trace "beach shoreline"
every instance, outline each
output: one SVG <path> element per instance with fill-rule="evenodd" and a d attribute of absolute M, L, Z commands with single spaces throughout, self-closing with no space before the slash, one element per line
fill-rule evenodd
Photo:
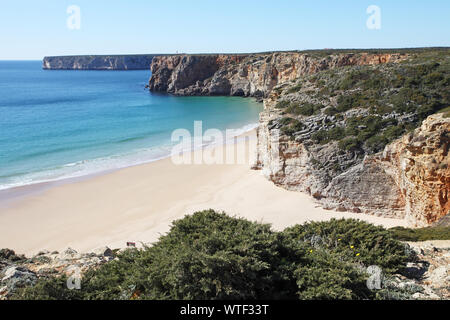
<path fill-rule="evenodd" d="M 32 182 L 22 185 L 12 186 L 8 188 L 0 189 L 0 209 L 4 208 L 12 202 L 21 199 L 30 195 L 37 194 L 54 187 L 62 185 L 81 181 L 110 173 L 127 168 L 151 163 L 153 162 L 171 158 L 172 156 L 169 151 L 168 154 L 154 158 L 150 158 L 136 163 L 132 163 L 121 166 L 108 168 L 97 171 L 71 176 L 62 176 L 58 178 L 47 180 Z M 255 131 L 258 125 L 257 123 L 250 123 L 240 128 L 233 129 L 237 134 L 230 139 L 240 139 L 246 136 L 253 131 Z M 212 144 L 205 144 L 197 147 L 199 149 L 212 148 L 231 142 L 225 140 L 224 142 L 220 143 L 213 142 Z M 191 153 L 197 150 L 195 148 L 190 147 L 187 149 L 182 152 Z"/>
<path fill-rule="evenodd" d="M 309 221 L 327 220 L 331 218 L 356 218 L 387 227 L 406 226 L 404 220 L 385 218 L 355 213 L 329 211 L 319 207 L 309 195 L 284 189 L 276 186 L 258 171 L 250 169 L 254 154 L 247 154 L 248 162 L 231 164 L 173 164 L 171 157 L 104 173 L 49 185 L 38 191 L 27 192 L 22 189 L 23 194 L 0 208 L 0 248 L 9 248 L 27 255 L 33 255 L 42 250 L 62 250 L 69 247 L 81 252 L 86 252 L 105 245 L 111 248 L 121 248 L 126 246 L 126 242 L 135 242 L 139 246 L 145 243 L 152 243 L 169 230 L 172 222 L 196 211 L 211 209 L 225 212 L 230 215 L 271 224 L 276 231 L 298 223 Z M 253 150 L 256 143 L 256 130 L 252 130 L 233 143 L 212 147 L 214 152 L 223 147 L 224 152 L 246 142 L 246 150 Z"/>

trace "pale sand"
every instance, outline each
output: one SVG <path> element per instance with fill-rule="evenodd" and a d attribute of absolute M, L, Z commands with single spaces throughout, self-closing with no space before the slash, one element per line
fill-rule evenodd
<path fill-rule="evenodd" d="M 0 209 L 0 248 L 9 248 L 28 255 L 34 254 L 43 249 L 52 250 L 61 250 L 68 247 L 84 252 L 106 245 L 112 248 L 124 247 L 127 241 L 152 243 L 169 230 L 171 222 L 195 211 L 211 208 L 256 221 L 271 223 L 275 230 L 281 230 L 288 226 L 313 220 L 325 220 L 335 217 L 357 218 L 388 227 L 406 224 L 403 220 L 381 218 L 369 215 L 328 211 L 321 208 L 308 195 L 283 189 L 276 186 L 262 176 L 260 171 L 250 170 L 250 164 L 218 165 L 175 165 L 170 158 L 127 168 L 82 180 L 58 185 L 39 192 L 35 192 L 8 204 Z M 252 144 L 256 142 L 254 130 L 250 135 Z"/>

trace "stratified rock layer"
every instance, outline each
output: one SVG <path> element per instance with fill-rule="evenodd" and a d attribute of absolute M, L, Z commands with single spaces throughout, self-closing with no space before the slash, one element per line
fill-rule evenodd
<path fill-rule="evenodd" d="M 339 54 L 322 57 L 315 57 L 299 52 L 276 52 L 274 53 L 248 54 L 226 54 L 158 56 L 154 58 L 151 66 L 152 76 L 149 83 L 149 87 L 151 91 L 172 93 L 178 95 L 216 95 L 249 96 L 260 98 L 267 96 L 274 86 L 297 78 L 302 75 L 342 66 L 351 65 L 377 64 L 401 60 L 405 56 L 398 54 Z"/>
<path fill-rule="evenodd" d="M 428 117 L 419 128 L 386 147 L 382 155 L 373 158 L 374 163 L 382 168 L 392 177 L 404 199 L 406 217 L 410 223 L 418 225 L 428 225 L 439 220 L 450 212 L 450 158 L 448 154 L 450 142 L 450 118 L 443 117 L 443 112 Z"/>
<path fill-rule="evenodd" d="M 388 145 L 382 153 L 366 156 L 361 163 L 354 159 L 347 158 L 345 154 L 339 157 L 336 143 L 324 146 L 308 147 L 299 142 L 291 140 L 283 136 L 275 137 L 269 121 L 270 115 L 270 108 L 261 114 L 260 123 L 258 130 L 258 162 L 255 167 L 262 169 L 265 176 L 276 184 L 291 190 L 306 192 L 313 196 L 324 208 L 370 214 L 395 218 L 406 218 L 411 226 L 427 226 L 448 214 L 450 210 L 449 194 L 450 190 L 450 160 L 448 153 L 450 138 L 450 118 L 445 118 L 442 113 L 432 115 L 425 120 L 420 128 Z M 319 158 L 322 163 L 337 163 L 344 164 L 348 162 L 351 168 L 331 179 L 323 169 L 317 169 L 315 163 Z"/>
<path fill-rule="evenodd" d="M 260 115 L 260 124 L 257 130 L 258 139 L 256 168 L 261 169 L 264 175 L 276 184 L 290 190 L 304 192 L 310 194 L 326 209 L 369 214 L 393 218 L 405 218 L 405 200 L 392 175 L 387 173 L 382 166 L 376 163 L 368 156 L 362 159 L 352 152 L 341 152 L 336 141 L 325 145 L 317 144 L 306 144 L 302 141 L 294 140 L 285 135 L 281 134 L 272 120 L 277 118 L 280 111 L 274 106 L 277 100 L 275 93 L 264 101 L 265 106 L 264 110 Z M 304 133 L 309 135 L 316 130 L 317 123 L 322 123 L 330 117 L 319 115 L 310 118 Z M 344 172 L 333 176 L 328 168 L 335 165 L 347 168 Z M 325 168 L 323 164 L 328 164 Z"/>

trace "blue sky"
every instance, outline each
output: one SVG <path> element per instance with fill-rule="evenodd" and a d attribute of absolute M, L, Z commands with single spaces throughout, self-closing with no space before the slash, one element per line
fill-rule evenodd
<path fill-rule="evenodd" d="M 378 48 L 432 46 L 450 46 L 450 0 L 430 0 L 426 1 L 410 0 L 270 0 L 242 0 L 238 1 L 190 0 L 179 1 L 171 0 L 69 0 L 15 0 L 2 2 L 0 13 L 0 59 L 40 59 L 46 55 L 149 53 L 173 53 L 177 51 L 190 53 L 213 52 L 252 52 L 276 50 L 293 50 L 335 48 Z M 377 5 L 381 10 L 381 30 L 371 30 L 366 27 L 368 16 L 366 10 L 369 5 Z M 66 11 L 69 5 L 77 5 L 81 10 L 81 30 L 70 30 L 66 25 L 68 15 Z"/>

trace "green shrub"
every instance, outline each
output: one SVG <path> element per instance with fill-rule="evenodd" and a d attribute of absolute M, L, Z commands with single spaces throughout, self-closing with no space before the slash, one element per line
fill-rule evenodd
<path fill-rule="evenodd" d="M 346 133 L 345 129 L 341 127 L 335 127 L 328 130 L 323 129 L 318 131 L 313 134 L 312 134 L 311 138 L 317 143 L 321 144 L 325 144 L 334 140 L 339 140 L 345 137 Z"/>
<path fill-rule="evenodd" d="M 330 221 L 322 222 L 311 222 L 303 225 L 299 225 L 289 228 L 284 231 L 285 236 L 300 241 L 309 241 L 313 247 L 317 247 L 327 249 L 340 256 L 343 260 L 355 263 L 361 263 L 366 266 L 373 265 L 379 265 L 385 272 L 390 273 L 397 271 L 402 268 L 407 261 L 411 258 L 406 250 L 404 244 L 393 238 L 392 234 L 382 227 L 373 225 L 356 219 L 331 219 Z"/>
<path fill-rule="evenodd" d="M 340 256 L 323 249 L 311 249 L 308 255 L 308 260 L 297 268 L 294 273 L 298 289 L 298 295 L 300 299 L 311 300 L 343 300 L 369 298 L 372 294 L 366 285 L 367 276 L 353 264 L 347 261 L 343 261 Z"/>
<path fill-rule="evenodd" d="M 283 109 L 289 106 L 290 102 L 285 100 L 281 100 L 277 102 L 275 107 L 279 109 Z"/>
<path fill-rule="evenodd" d="M 344 78 L 341 81 L 338 87 L 338 89 L 343 90 L 348 90 L 353 88 L 357 86 L 361 81 L 369 78 L 370 77 L 368 73 L 364 71 L 356 70 L 357 71 L 352 71 L 348 72 Z"/>
<path fill-rule="evenodd" d="M 141 278 L 146 280 L 142 283 L 145 298 L 154 299 L 251 299 L 288 298 L 292 292 L 293 283 L 283 273 L 283 267 L 279 265 L 285 263 L 283 257 L 284 248 L 276 233 L 270 230 L 270 225 L 253 223 L 243 219 L 234 218 L 210 210 L 196 213 L 174 222 L 170 232 L 164 236 L 153 246 L 146 249 L 138 261 Z"/>
<path fill-rule="evenodd" d="M 300 91 L 302 87 L 302 84 L 300 83 L 298 84 L 297 84 L 294 86 L 288 89 L 287 93 L 294 93 Z"/>
<path fill-rule="evenodd" d="M 439 111 L 440 112 L 444 113 L 444 118 L 446 118 L 450 117 L 450 106 L 448 107 L 447 107 Z"/>
<path fill-rule="evenodd" d="M 339 141 L 338 145 L 340 149 L 350 151 L 354 151 L 360 148 L 361 147 L 361 143 L 358 139 L 353 137 L 349 137 Z"/>
<path fill-rule="evenodd" d="M 444 79 L 444 75 L 442 73 L 436 72 L 432 72 L 425 77 L 424 82 L 428 84 L 433 84 L 440 81 Z"/>
<path fill-rule="evenodd" d="M 384 135 L 375 135 L 377 136 L 373 136 L 368 139 L 367 140 L 365 144 L 366 144 L 371 153 L 376 153 L 383 150 L 387 143 L 388 143 L 388 139 L 385 138 Z"/>
<path fill-rule="evenodd" d="M 318 131 L 313 134 L 312 134 L 311 138 L 317 143 L 321 144 L 325 144 L 325 143 L 329 142 L 329 136 L 327 131 L 322 129 Z"/>
<path fill-rule="evenodd" d="M 79 300 L 83 298 L 83 293 L 79 290 L 71 290 L 67 289 L 67 276 L 58 277 L 40 278 L 34 286 L 25 287 L 18 290 L 9 298 L 12 300 Z"/>
<path fill-rule="evenodd" d="M 15 299 L 217 299 L 374 299 L 376 293 L 368 290 L 364 283 L 368 277 L 364 268 L 369 265 L 379 265 L 388 274 L 401 268 L 409 258 L 403 245 L 392 237 L 392 232 L 355 219 L 308 223 L 289 228 L 282 232 L 273 232 L 268 225 L 231 217 L 211 210 L 205 210 L 175 221 L 169 233 L 163 236 L 153 245 L 140 250 L 130 249 L 118 254 L 116 259 L 84 274 L 81 283 L 81 290 L 69 290 L 66 285 L 67 277 L 39 279 L 36 285 L 18 290 L 14 295 Z"/>
<path fill-rule="evenodd" d="M 337 114 L 340 112 L 334 107 L 329 107 L 325 109 L 324 112 L 325 115 L 332 116 Z"/>
<path fill-rule="evenodd" d="M 413 229 L 411 228 L 397 227 L 389 229 L 392 234 L 394 238 L 403 241 L 416 241 L 437 240 L 450 240 L 450 227 L 429 227 Z"/>
<path fill-rule="evenodd" d="M 338 104 L 336 108 L 339 112 L 344 112 L 358 106 L 359 101 L 359 95 L 340 95 L 337 101 Z"/>
<path fill-rule="evenodd" d="M 281 132 L 291 137 L 297 132 L 301 131 L 304 127 L 304 124 L 300 121 L 296 119 L 292 119 L 289 123 L 288 125 L 284 125 L 281 129 Z"/>
<path fill-rule="evenodd" d="M 320 104 L 305 103 L 301 104 L 297 103 L 292 103 L 286 108 L 286 112 L 298 115 L 310 116 L 318 113 L 324 106 Z"/>
<path fill-rule="evenodd" d="M 142 275 L 139 271 L 139 266 L 138 262 L 142 253 L 136 249 L 129 249 L 117 255 L 118 259 L 103 265 L 99 268 L 88 271 L 83 277 L 82 284 L 83 299 L 96 300 L 120 300 L 132 298 L 134 294 L 141 292 L 145 278 L 139 277 Z"/>
<path fill-rule="evenodd" d="M 336 107 L 328 107 L 323 110 L 325 115 L 338 116 L 343 120 L 343 113 L 354 108 L 364 108 L 369 111 L 369 115 L 345 120 L 345 135 L 338 139 L 331 136 L 327 128 L 312 134 L 312 138 L 315 143 L 324 144 L 334 140 L 340 140 L 342 148 L 354 149 L 358 147 L 362 152 L 370 154 L 381 151 L 386 145 L 406 132 L 418 127 L 424 119 L 430 115 L 445 109 L 450 105 L 450 92 L 448 88 L 450 81 L 450 61 L 448 57 L 448 51 L 432 50 L 430 51 L 421 51 L 400 63 L 386 64 L 374 66 L 347 66 L 330 70 L 320 71 L 312 76 L 301 77 L 297 82 L 309 81 L 312 87 L 311 91 L 313 97 L 320 99 L 323 104 L 328 104 L 333 96 L 338 95 Z M 318 113 L 322 106 L 317 107 L 313 104 L 283 103 L 279 103 L 287 113 L 306 116 L 311 116 Z M 408 115 L 408 117 L 399 117 L 401 123 L 391 119 L 383 120 L 381 116 L 385 116 L 394 113 Z M 302 91 L 302 95 L 308 95 L 307 91 Z M 447 118 L 450 114 L 448 111 L 444 113 Z M 287 132 L 293 132 L 288 127 Z"/>
<path fill-rule="evenodd" d="M 280 119 L 279 122 L 280 125 L 283 126 L 289 125 L 290 123 L 294 121 L 294 119 L 289 117 L 284 117 Z"/>

